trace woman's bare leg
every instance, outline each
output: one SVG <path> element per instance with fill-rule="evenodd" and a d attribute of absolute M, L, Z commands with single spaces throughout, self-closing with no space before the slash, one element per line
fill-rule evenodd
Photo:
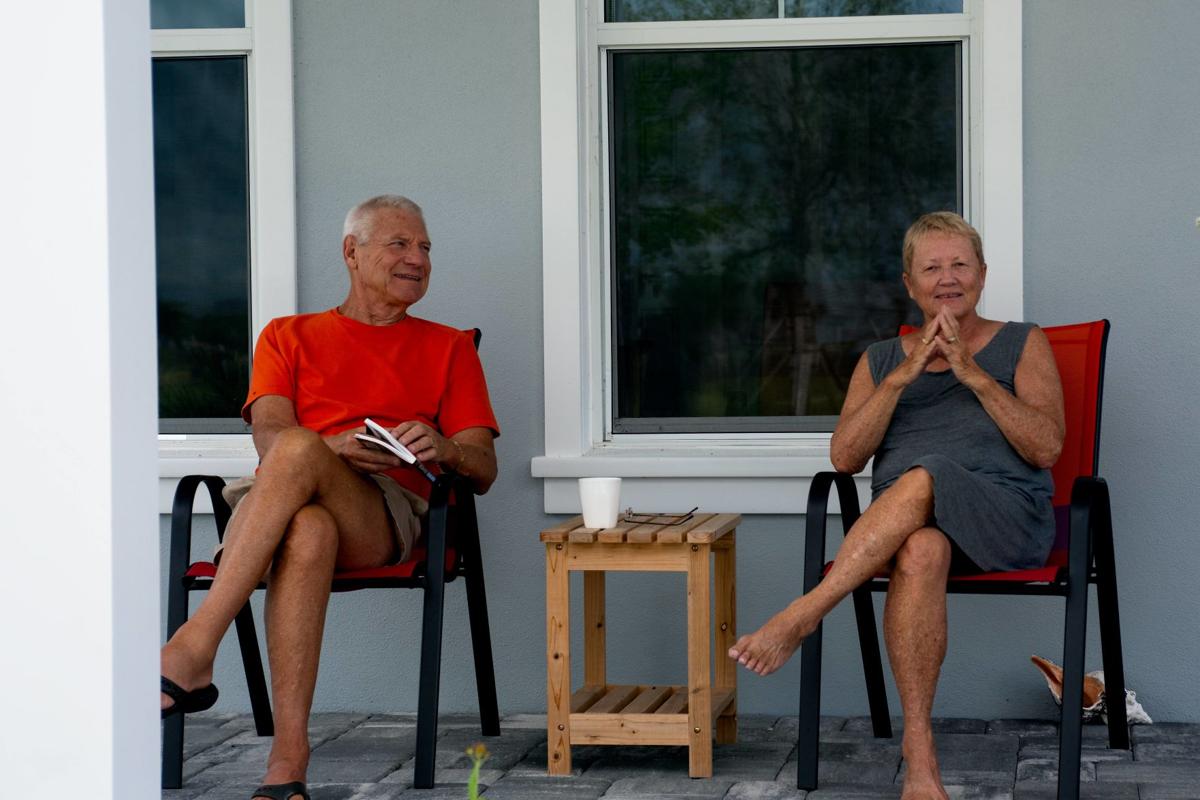
<path fill-rule="evenodd" d="M 805 637 L 813 631 L 823 617 L 847 595 L 889 563 L 910 535 L 928 523 L 933 507 L 933 479 L 925 469 L 918 467 L 907 472 L 870 505 L 851 529 L 838 552 L 833 568 L 814 590 L 796 599 L 755 632 L 741 637 L 729 651 L 729 656 L 756 673 L 765 675 L 775 671 L 787 661 Z"/>
<path fill-rule="evenodd" d="M 936 528 L 925 527 L 911 534 L 897 553 L 889 585 L 884 617 L 885 640 L 904 715 L 903 753 L 907 768 L 903 794 L 904 800 L 947 800 L 940 776 L 931 725 L 932 704 L 947 642 L 946 585 L 951 561 L 951 546 L 945 535 Z"/>
<path fill-rule="evenodd" d="M 217 647 L 233 619 L 266 574 L 296 513 L 312 502 L 330 512 L 341 534 L 338 539 L 338 562 L 348 566 L 373 566 L 383 564 L 394 556 L 396 545 L 381 493 L 371 480 L 355 472 L 331 450 L 316 433 L 300 427 L 281 432 L 263 461 L 254 487 L 246 497 L 226 536 L 227 543 L 215 581 L 200 607 L 161 650 L 161 672 L 188 691 L 209 684 Z M 162 694 L 161 703 L 165 709 L 174 701 Z"/>

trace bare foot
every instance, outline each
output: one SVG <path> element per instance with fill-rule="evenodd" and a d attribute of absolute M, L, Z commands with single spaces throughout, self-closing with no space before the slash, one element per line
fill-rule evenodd
<path fill-rule="evenodd" d="M 758 675 L 767 675 L 777 670 L 790 658 L 805 638 L 815 630 L 820 620 L 810 620 L 798 606 L 804 598 L 800 598 L 774 616 L 757 631 L 741 637 L 728 652 L 728 656 Z"/>
<path fill-rule="evenodd" d="M 903 745 L 903 751 L 906 768 L 901 800 L 949 800 L 942 783 L 936 757 L 936 751 L 931 733 L 921 734 L 906 732 Z"/>
<path fill-rule="evenodd" d="M 160 654 L 160 674 L 172 680 L 187 692 L 209 685 L 212 679 L 212 661 L 204 659 L 191 652 L 184 646 L 172 640 L 163 647 Z M 160 693 L 161 709 L 167 709 L 176 702 L 165 693 Z"/>

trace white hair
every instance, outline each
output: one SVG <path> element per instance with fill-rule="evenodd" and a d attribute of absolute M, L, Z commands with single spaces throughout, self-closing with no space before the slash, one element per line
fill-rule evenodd
<path fill-rule="evenodd" d="M 359 244 L 365 243 L 370 237 L 374 214 L 381 209 L 393 209 L 415 214 L 424 225 L 423 211 L 415 202 L 403 196 L 392 194 L 383 194 L 363 201 L 352 208 L 346 216 L 343 228 L 343 238 L 353 235 Z"/>

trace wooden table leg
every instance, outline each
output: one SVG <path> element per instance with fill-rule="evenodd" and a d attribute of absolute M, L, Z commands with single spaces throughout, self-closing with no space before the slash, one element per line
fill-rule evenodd
<path fill-rule="evenodd" d="M 584 683 L 588 686 L 606 686 L 606 639 L 605 616 L 605 573 L 601 571 L 584 571 L 584 660 L 585 674 Z"/>
<path fill-rule="evenodd" d="M 569 589 L 569 574 L 567 564 L 567 543 L 547 543 L 546 548 L 547 675 L 548 714 L 547 718 L 548 748 L 548 773 L 552 775 L 567 775 L 571 773 L 570 734 L 570 707 L 571 697 Z"/>
<path fill-rule="evenodd" d="M 712 746 L 711 691 L 710 670 L 711 654 L 710 639 L 711 625 L 710 558 L 711 546 L 707 544 L 690 544 L 687 577 L 688 655 L 688 695 L 689 773 L 691 777 L 712 777 Z"/>
<path fill-rule="evenodd" d="M 728 650 L 736 642 L 736 588 L 735 531 L 731 531 L 721 540 L 722 544 L 715 549 L 715 572 L 714 581 L 715 603 L 715 667 L 714 684 L 717 689 L 728 689 L 734 692 L 733 699 L 717 720 L 716 739 L 717 744 L 731 744 L 737 741 L 737 714 L 736 691 L 737 665 L 728 655 Z"/>

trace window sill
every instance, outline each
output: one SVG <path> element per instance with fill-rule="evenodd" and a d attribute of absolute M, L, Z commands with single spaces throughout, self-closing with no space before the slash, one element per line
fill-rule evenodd
<path fill-rule="evenodd" d="M 705 511 L 751 514 L 804 514 L 811 478 L 819 472 L 832 470 L 827 443 L 807 445 L 733 445 L 717 442 L 686 446 L 607 446 L 576 456 L 535 456 L 531 461 L 532 476 L 543 479 L 545 513 L 580 513 L 577 479 L 582 477 L 607 476 L 623 478 L 621 505 L 643 510 L 668 512 L 683 511 L 697 505 Z M 870 498 L 870 466 L 855 478 L 862 507 Z M 831 513 L 841 512 L 835 496 L 831 500 Z"/>
<path fill-rule="evenodd" d="M 159 514 L 171 513 L 174 492 L 179 478 L 192 474 L 216 475 L 228 480 L 252 474 L 259 461 L 250 435 L 214 435 L 204 436 L 161 434 L 158 440 L 159 462 Z M 197 492 L 195 506 L 196 513 L 211 514 L 212 510 L 207 491 Z"/>

